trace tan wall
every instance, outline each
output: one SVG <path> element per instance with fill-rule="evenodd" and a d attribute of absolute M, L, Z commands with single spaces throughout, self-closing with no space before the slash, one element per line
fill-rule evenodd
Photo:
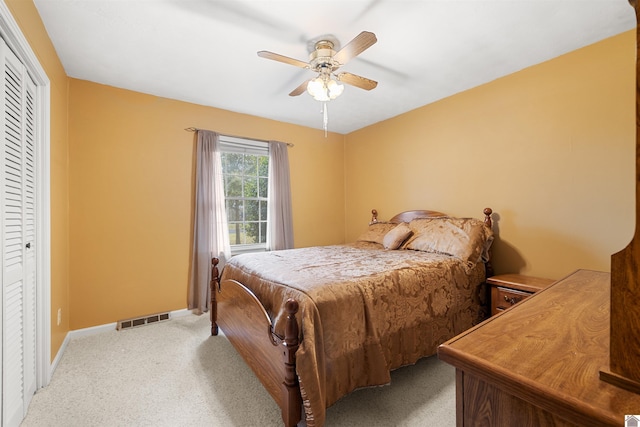
<path fill-rule="evenodd" d="M 240 136 L 285 141 L 296 145 L 289 150 L 291 173 L 295 243 L 296 247 L 341 243 L 344 238 L 344 136 L 330 133 L 327 139 L 321 131 L 212 108 L 156 97 L 79 80 L 70 79 L 70 165 L 71 329 L 93 326 L 142 315 L 185 308 L 190 264 L 194 173 L 195 134 L 184 129 L 192 126 Z"/>
<path fill-rule="evenodd" d="M 494 247 L 494 262 L 497 273 L 518 272 L 550 278 L 559 278 L 579 268 L 609 271 L 611 254 L 625 247 L 634 232 L 634 169 L 635 129 L 634 124 L 635 30 L 620 35 L 347 135 L 346 154 L 346 241 L 355 239 L 362 230 L 371 208 L 377 208 L 383 220 L 402 210 L 428 208 L 455 215 L 481 217 L 483 208 L 490 207 L 495 211 L 497 238 Z"/>
<path fill-rule="evenodd" d="M 634 31 L 624 34 L 356 132 L 324 138 L 322 132 L 207 107 L 178 102 L 67 78 L 31 0 L 6 0 L 9 7 L 51 80 L 52 355 L 56 354 L 68 330 L 109 323 L 123 318 L 185 307 L 191 240 L 191 209 L 193 194 L 193 134 L 182 129 L 194 126 L 237 135 L 293 142 L 297 146 L 290 150 L 296 247 L 352 241 L 364 228 L 372 208 L 378 209 L 383 220 L 404 209 L 431 208 L 462 216 L 478 216 L 486 205 L 495 209 L 497 240 L 493 250 L 497 272 L 518 272 L 555 278 L 581 267 L 608 271 L 610 255 L 625 246 L 634 231 Z M 61 326 L 55 325 L 58 308 L 63 313 Z"/>
<path fill-rule="evenodd" d="M 69 252 L 68 233 L 69 229 L 68 210 L 68 130 L 67 126 L 68 112 L 68 79 L 48 36 L 32 0 L 4 0 L 50 80 L 51 88 L 50 151 L 51 163 L 50 167 L 51 181 L 51 308 L 51 358 L 55 357 L 69 329 Z M 60 325 L 57 325 L 57 311 L 60 307 L 62 316 Z"/>

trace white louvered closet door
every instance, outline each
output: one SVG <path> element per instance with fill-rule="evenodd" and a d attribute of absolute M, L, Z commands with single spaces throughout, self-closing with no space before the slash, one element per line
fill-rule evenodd
<path fill-rule="evenodd" d="M 2 427 L 18 426 L 23 419 L 36 386 L 35 330 L 36 310 L 35 227 L 35 160 L 34 156 L 35 134 L 35 85 L 27 74 L 24 66 L 0 38 L 0 64 L 3 70 L 0 94 L 0 125 L 3 137 L 0 167 L 2 184 L 1 211 L 0 221 L 2 234 Z"/>

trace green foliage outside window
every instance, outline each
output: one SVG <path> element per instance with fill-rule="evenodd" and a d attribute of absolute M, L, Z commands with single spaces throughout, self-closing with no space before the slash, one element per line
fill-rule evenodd
<path fill-rule="evenodd" d="M 267 155 L 261 155 L 242 153 L 223 152 L 221 156 L 222 160 L 223 176 L 230 241 L 230 245 L 261 244 L 266 243 L 268 180 L 268 165 L 269 159 Z"/>

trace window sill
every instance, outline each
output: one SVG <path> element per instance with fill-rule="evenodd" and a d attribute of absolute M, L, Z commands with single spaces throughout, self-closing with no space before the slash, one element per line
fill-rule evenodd
<path fill-rule="evenodd" d="M 240 254 L 249 253 L 262 252 L 266 252 L 266 245 L 262 244 L 263 245 L 235 245 L 231 246 L 231 255 L 234 256 Z"/>

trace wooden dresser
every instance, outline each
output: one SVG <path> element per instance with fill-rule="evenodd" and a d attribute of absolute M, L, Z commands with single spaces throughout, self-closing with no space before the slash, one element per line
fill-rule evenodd
<path fill-rule="evenodd" d="M 609 364 L 609 330 L 610 273 L 580 270 L 569 276 L 534 294 L 518 305 L 491 318 L 440 346 L 437 352 L 440 359 L 456 367 L 457 426 L 597 426 L 601 425 L 624 426 L 624 414 L 640 414 L 640 395 L 624 390 L 599 379 L 599 370 Z"/>

